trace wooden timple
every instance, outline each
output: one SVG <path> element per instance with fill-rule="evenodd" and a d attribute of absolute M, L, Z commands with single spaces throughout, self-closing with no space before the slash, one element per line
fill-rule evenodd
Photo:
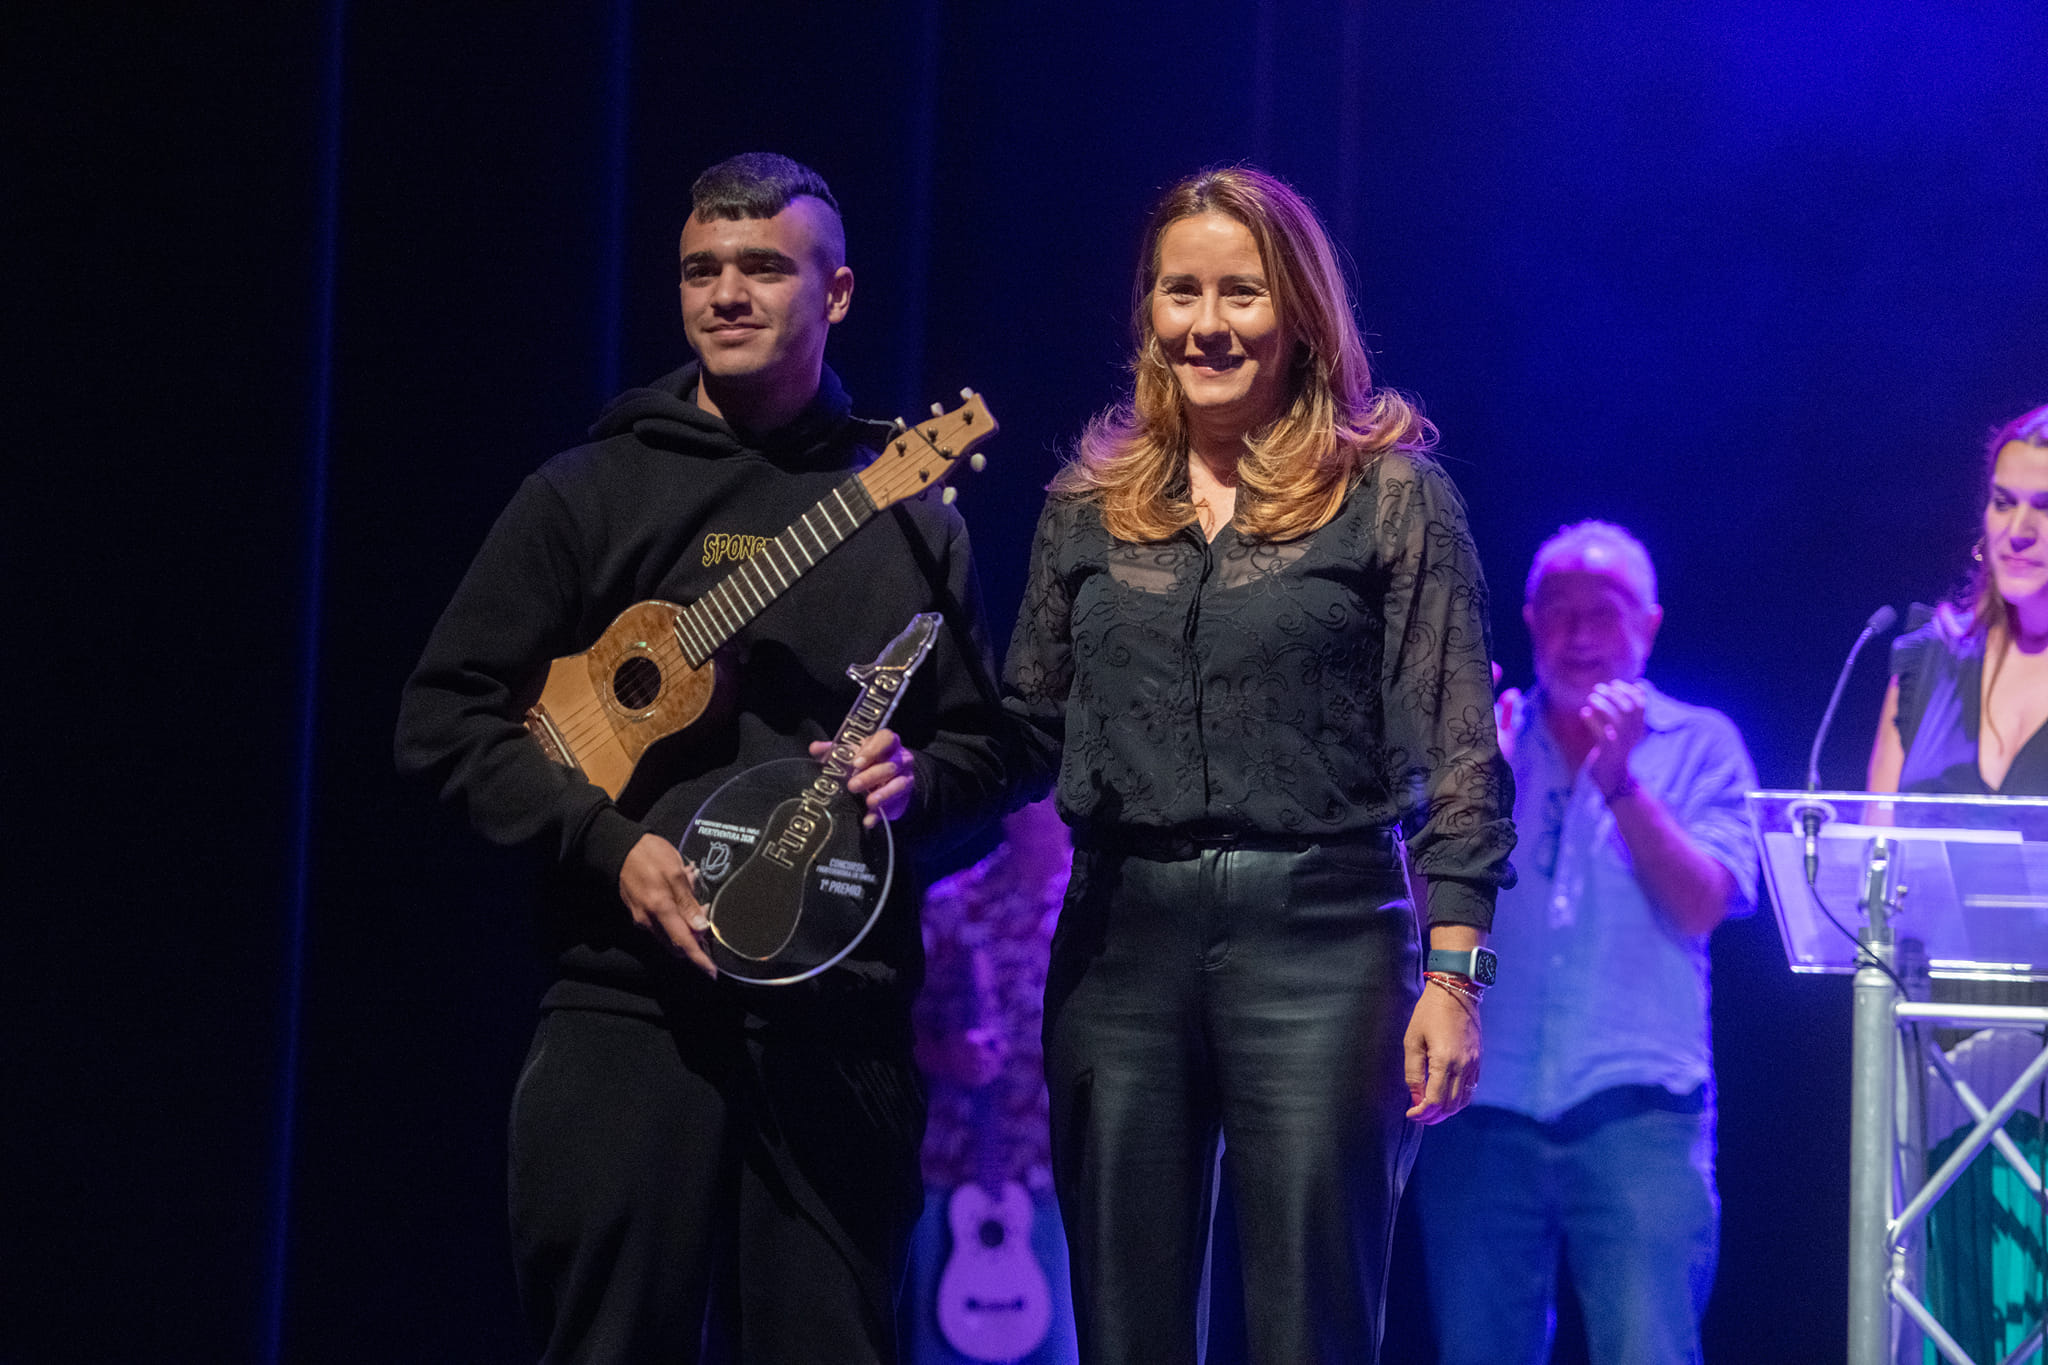
<path fill-rule="evenodd" d="M 525 725 L 550 758 L 578 772 L 617 799 L 650 747 L 690 727 L 705 713 L 718 686 L 716 655 L 721 648 L 786 590 L 882 509 L 943 483 L 963 460 L 978 471 L 985 459 L 975 451 L 999 429 L 979 394 L 963 389 L 961 406 L 911 426 L 899 420 L 881 455 L 826 497 L 689 607 L 656 600 L 639 602 L 623 611 L 588 650 L 552 661 L 539 700 L 526 712 Z"/>
<path fill-rule="evenodd" d="M 635 604 L 620 615 L 590 650 L 553 662 L 539 702 L 527 712 L 527 726 L 551 758 L 575 769 L 616 798 L 624 788 L 648 747 L 694 723 L 708 707 L 715 683 L 713 667 L 692 667 L 674 629 L 682 607 L 651 599 Z"/>

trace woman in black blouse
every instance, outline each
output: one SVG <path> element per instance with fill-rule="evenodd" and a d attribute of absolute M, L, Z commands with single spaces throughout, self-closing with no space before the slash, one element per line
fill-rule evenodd
<path fill-rule="evenodd" d="M 1204 172 L 1172 187 L 1153 214 L 1137 276 L 1135 385 L 1130 401 L 1093 422 L 1047 500 L 1006 674 L 1006 701 L 1036 743 L 1079 851 L 1053 950 L 1045 1024 L 1056 1183 L 1071 1246 L 1081 1353 L 1087 1362 L 1191 1362 L 1219 1132 L 1237 1201 L 1250 1345 L 1260 1362 L 1362 1361 L 1376 1357 L 1392 1217 L 1421 1129 L 1466 1105 L 1479 1071 L 1478 987 L 1465 975 L 1420 976 L 1419 943 L 1396 831 L 1405 821 L 1433 949 L 1480 947 L 1512 844 L 1510 780 L 1495 743 L 1483 583 L 1456 488 L 1424 451 L 1433 431 L 1398 394 L 1375 390 L 1333 248 L 1305 202 L 1282 182 L 1245 167 Z"/>

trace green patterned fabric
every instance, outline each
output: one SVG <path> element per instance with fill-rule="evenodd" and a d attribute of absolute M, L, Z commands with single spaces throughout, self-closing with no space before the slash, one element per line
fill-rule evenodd
<path fill-rule="evenodd" d="M 2022 1342 L 2048 1306 L 2048 1218 L 2009 1163 L 1989 1148 L 1978 1155 L 1930 1213 L 1927 1223 L 1924 1301 L 1978 1365 L 1995 1365 Z M 2006 1123 L 2005 1130 L 2038 1171 L 2048 1165 L 2048 1130 L 2034 1114 L 2018 1111 Z M 1967 1128 L 1951 1134 L 1929 1152 L 1928 1171 L 1936 1170 L 1962 1144 Z M 1942 1357 L 1930 1341 L 1923 1351 L 1927 1365 L 1942 1365 Z M 2028 1365 L 2041 1365 L 2043 1354 L 2038 1348 L 2024 1358 Z"/>

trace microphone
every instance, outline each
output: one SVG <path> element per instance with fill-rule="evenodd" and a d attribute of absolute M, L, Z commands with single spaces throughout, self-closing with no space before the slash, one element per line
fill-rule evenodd
<path fill-rule="evenodd" d="M 1895 609 L 1889 603 L 1876 610 L 1869 618 L 1844 661 L 1810 751 L 1806 791 L 1813 792 L 1819 789 L 1818 758 L 1855 662 L 1865 644 L 1874 636 L 1889 629 L 1898 618 Z M 1803 836 L 1804 871 L 1810 886 L 1816 881 L 1818 868 L 1818 833 L 1834 812 L 1823 802 L 1814 801 L 1796 804 L 1790 813 L 1798 819 Z"/>

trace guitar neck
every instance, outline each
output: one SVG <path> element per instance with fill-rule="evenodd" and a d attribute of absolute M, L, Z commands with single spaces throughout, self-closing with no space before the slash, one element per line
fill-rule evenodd
<path fill-rule="evenodd" d="M 1003 1115 L 997 1101 L 1003 1086 L 1001 1076 L 975 1089 L 971 1097 L 971 1127 L 970 1148 L 975 1182 L 990 1195 L 999 1192 L 1007 1174 L 1004 1165 L 1006 1151 L 1000 1124 Z M 962 935 L 970 956 L 970 972 L 973 989 L 970 1028 L 1003 1027 L 1003 1013 L 989 941 L 989 925 L 980 922 Z"/>
<path fill-rule="evenodd" d="M 787 589 L 883 508 L 941 484 L 963 458 L 979 469 L 982 457 L 972 452 L 996 433 L 997 425 L 978 394 L 963 389 L 963 405 L 949 413 L 934 408 L 933 419 L 912 426 L 899 420 L 883 450 L 869 466 L 849 478 L 703 597 L 677 614 L 674 634 L 692 667 L 702 668 L 718 650 Z"/>
<path fill-rule="evenodd" d="M 992 1195 L 1000 1191 L 1008 1176 L 1005 1161 L 1008 1154 L 1001 1125 L 1002 1115 L 993 1092 L 1002 1085 L 999 1079 L 975 1090 L 972 1100 L 971 1154 L 975 1183 Z"/>
<path fill-rule="evenodd" d="M 730 574 L 701 599 L 677 613 L 675 633 L 690 665 L 699 668 L 788 588 L 875 515 L 878 509 L 859 475 L 851 477 Z"/>

